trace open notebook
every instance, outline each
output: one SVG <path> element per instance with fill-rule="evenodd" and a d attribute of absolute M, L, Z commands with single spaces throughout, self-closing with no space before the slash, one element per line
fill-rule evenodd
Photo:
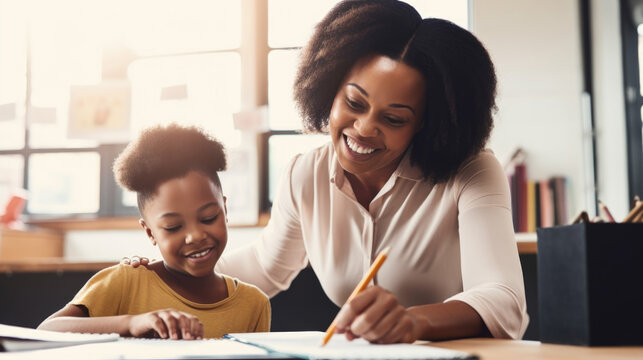
<path fill-rule="evenodd" d="M 425 359 L 476 359 L 478 357 L 462 352 L 422 345 L 401 344 L 378 345 L 369 343 L 361 338 L 349 342 L 342 333 L 333 336 L 326 346 L 322 347 L 320 345 L 324 336 L 324 332 L 308 331 L 302 332 L 243 333 L 227 334 L 226 338 L 257 346 L 267 350 L 271 353 L 293 356 L 299 358 L 315 360 L 358 359 L 402 359 L 406 360 Z"/>
<path fill-rule="evenodd" d="M 363 340 L 347 341 L 343 335 L 335 335 L 325 347 L 320 347 L 324 332 L 297 332 L 245 333 L 229 334 L 223 339 L 211 339 L 194 341 L 174 340 L 120 338 L 116 335 L 100 335 L 61 333 L 48 334 L 38 331 L 38 340 L 40 347 L 46 342 L 50 345 L 64 343 L 71 346 L 36 350 L 34 346 L 31 351 L 22 351 L 0 354 L 0 360 L 67 359 L 101 360 L 114 359 L 273 359 L 380 359 L 477 359 L 466 353 L 420 345 L 401 344 L 383 345 L 373 345 Z M 34 337 L 33 334 L 27 334 L 19 338 Z"/>

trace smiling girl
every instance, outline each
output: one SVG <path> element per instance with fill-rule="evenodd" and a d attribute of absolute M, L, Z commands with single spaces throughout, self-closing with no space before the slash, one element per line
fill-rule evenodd
<path fill-rule="evenodd" d="M 137 193 L 138 208 L 142 216 L 139 222 L 152 244 L 159 247 L 163 260 L 140 268 L 119 265 L 105 269 L 91 278 L 70 303 L 44 321 L 38 329 L 60 331 L 102 333 L 118 333 L 122 336 L 182 339 L 216 338 L 231 332 L 270 331 L 270 304 L 266 295 L 253 286 L 213 271 L 227 243 L 226 201 L 217 172 L 225 169 L 226 161 L 222 144 L 196 129 L 171 125 L 166 127 L 155 127 L 144 131 L 138 139 L 127 147 L 115 162 L 114 169 L 116 179 L 122 187 Z"/>

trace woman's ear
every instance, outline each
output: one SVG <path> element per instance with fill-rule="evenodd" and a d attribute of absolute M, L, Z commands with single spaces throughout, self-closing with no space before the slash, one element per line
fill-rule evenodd
<path fill-rule="evenodd" d="M 153 246 L 156 246 L 156 240 L 155 240 L 150 228 L 148 227 L 143 218 L 141 218 L 140 220 L 139 218 L 139 223 L 143 229 L 150 240 Z"/>

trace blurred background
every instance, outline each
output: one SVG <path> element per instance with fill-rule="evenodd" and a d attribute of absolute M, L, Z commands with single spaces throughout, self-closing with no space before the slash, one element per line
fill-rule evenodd
<path fill-rule="evenodd" d="M 317 23 L 336 2 L 329 0 L 153 0 L 0 0 L 0 215 L 0 289 L 4 298 L 0 322 L 30 325 L 71 296 L 93 272 L 117 262 L 123 256 L 139 255 L 160 258 L 139 228 L 135 195 L 121 190 L 114 181 L 111 166 L 116 156 L 144 127 L 172 122 L 199 125 L 222 141 L 228 149 L 229 169 L 221 175 L 228 202 L 230 232 L 229 249 L 255 240 L 268 220 L 272 197 L 281 172 L 293 155 L 327 143 L 327 135 L 302 134 L 301 122 L 292 100 L 292 84 L 300 51 Z M 442 17 L 472 31 L 488 48 L 498 75 L 498 110 L 489 146 L 503 163 L 509 164 L 519 148 L 528 181 L 538 182 L 555 177 L 564 179 L 565 217 L 570 218 L 582 209 L 596 215 L 598 198 L 620 219 L 627 215 L 632 197 L 643 193 L 642 105 L 639 26 L 643 21 L 643 2 L 636 0 L 408 0 L 425 17 Z M 516 232 L 528 294 L 535 296 L 536 235 L 532 226 Z M 531 323 L 528 337 L 537 338 L 537 306 L 530 306 Z M 26 304 L 41 310 L 29 318 L 14 310 Z M 54 297 L 47 308 L 43 308 L 39 293 Z"/>

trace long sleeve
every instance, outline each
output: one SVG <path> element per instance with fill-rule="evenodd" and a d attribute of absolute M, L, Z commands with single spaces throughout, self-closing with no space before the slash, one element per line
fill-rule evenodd
<path fill-rule="evenodd" d="M 307 265 L 306 251 L 303 243 L 299 217 L 299 213 L 293 192 L 292 182 L 293 178 L 293 169 L 297 162 L 298 156 L 293 158 L 282 176 L 273 204 L 270 221 L 258 240 L 244 247 L 225 253 L 216 265 L 216 270 L 224 274 L 236 277 L 243 281 L 257 286 L 270 297 L 287 288 L 302 268 Z"/>
<path fill-rule="evenodd" d="M 494 337 L 519 339 L 524 333 L 528 323 L 523 278 L 513 231 L 508 184 L 501 166 L 492 155 L 480 157 L 468 164 L 460 173 L 456 186 L 459 190 L 454 193 L 458 196 L 458 214 L 463 291 L 445 301 L 457 299 L 466 302 L 478 312 Z"/>

